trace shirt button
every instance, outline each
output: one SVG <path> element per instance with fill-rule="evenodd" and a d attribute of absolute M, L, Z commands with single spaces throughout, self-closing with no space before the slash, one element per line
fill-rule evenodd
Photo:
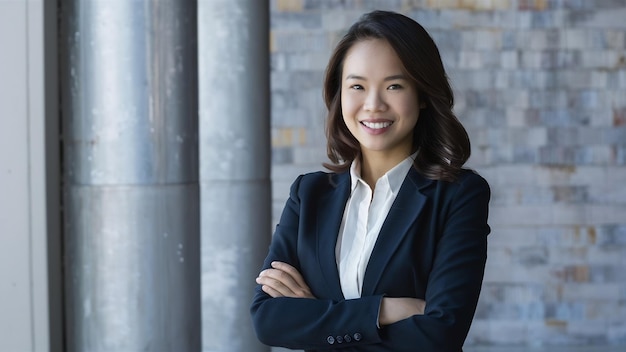
<path fill-rule="evenodd" d="M 360 341 L 362 339 L 362 335 L 361 334 L 357 332 L 358 333 L 354 333 L 353 337 L 355 341 Z"/>
<path fill-rule="evenodd" d="M 344 337 L 344 341 L 348 343 L 351 342 L 352 338 L 351 339 L 350 335 L 346 334 Z"/>
<path fill-rule="evenodd" d="M 337 342 L 341 344 L 342 342 L 343 344 L 343 337 L 341 336 L 337 336 L 336 339 Z"/>
<path fill-rule="evenodd" d="M 327 342 L 332 345 L 333 344 L 335 343 L 335 340 L 333 336 L 328 336 L 327 338 Z"/>

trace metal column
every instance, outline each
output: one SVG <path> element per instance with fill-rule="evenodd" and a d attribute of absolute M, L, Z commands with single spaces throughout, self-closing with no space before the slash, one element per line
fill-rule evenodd
<path fill-rule="evenodd" d="M 198 151 L 197 96 L 197 5 L 195 1 L 165 0 L 130 1 L 126 0 L 61 0 L 62 94 L 64 169 L 66 341 L 68 351 L 199 351 L 201 347 Z"/>
<path fill-rule="evenodd" d="M 198 0 L 199 20 L 200 124 L 201 185 L 202 291 L 203 351 L 270 351 L 258 342 L 252 328 L 249 310 L 257 275 L 269 245 L 271 225 L 270 167 L 269 52 L 269 1 L 245 0 Z"/>

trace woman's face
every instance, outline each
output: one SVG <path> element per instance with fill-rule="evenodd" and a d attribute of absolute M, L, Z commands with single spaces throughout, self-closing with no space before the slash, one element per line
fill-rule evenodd
<path fill-rule="evenodd" d="M 367 39 L 355 43 L 346 54 L 342 70 L 341 103 L 343 119 L 352 135 L 358 140 L 363 154 L 372 153 L 381 153 L 386 157 L 402 159 L 410 155 L 412 148 L 413 130 L 418 120 L 420 108 L 416 89 L 406 74 L 402 62 L 388 42 L 381 39 Z"/>

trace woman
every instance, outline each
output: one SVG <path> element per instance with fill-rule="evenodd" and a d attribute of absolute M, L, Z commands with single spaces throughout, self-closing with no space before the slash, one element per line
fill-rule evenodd
<path fill-rule="evenodd" d="M 485 180 L 471 171 L 461 168 L 471 154 L 468 134 L 452 112 L 453 95 L 436 46 L 423 27 L 408 17 L 390 12 L 376 11 L 365 15 L 352 26 L 333 52 L 326 73 L 324 95 L 328 111 L 327 132 L 331 174 L 319 172 L 299 176 L 293 184 L 261 273 L 250 312 L 259 339 L 265 344 L 312 351 L 461 351 L 474 314 L 482 282 L 487 251 L 489 187 Z"/>

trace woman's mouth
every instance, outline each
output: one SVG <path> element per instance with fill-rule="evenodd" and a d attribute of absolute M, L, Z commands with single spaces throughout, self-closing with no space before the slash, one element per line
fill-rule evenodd
<path fill-rule="evenodd" d="M 390 126 L 393 122 L 389 121 L 379 122 L 374 122 L 362 121 L 361 123 L 365 126 L 369 128 L 374 130 L 378 130 L 386 128 Z"/>

